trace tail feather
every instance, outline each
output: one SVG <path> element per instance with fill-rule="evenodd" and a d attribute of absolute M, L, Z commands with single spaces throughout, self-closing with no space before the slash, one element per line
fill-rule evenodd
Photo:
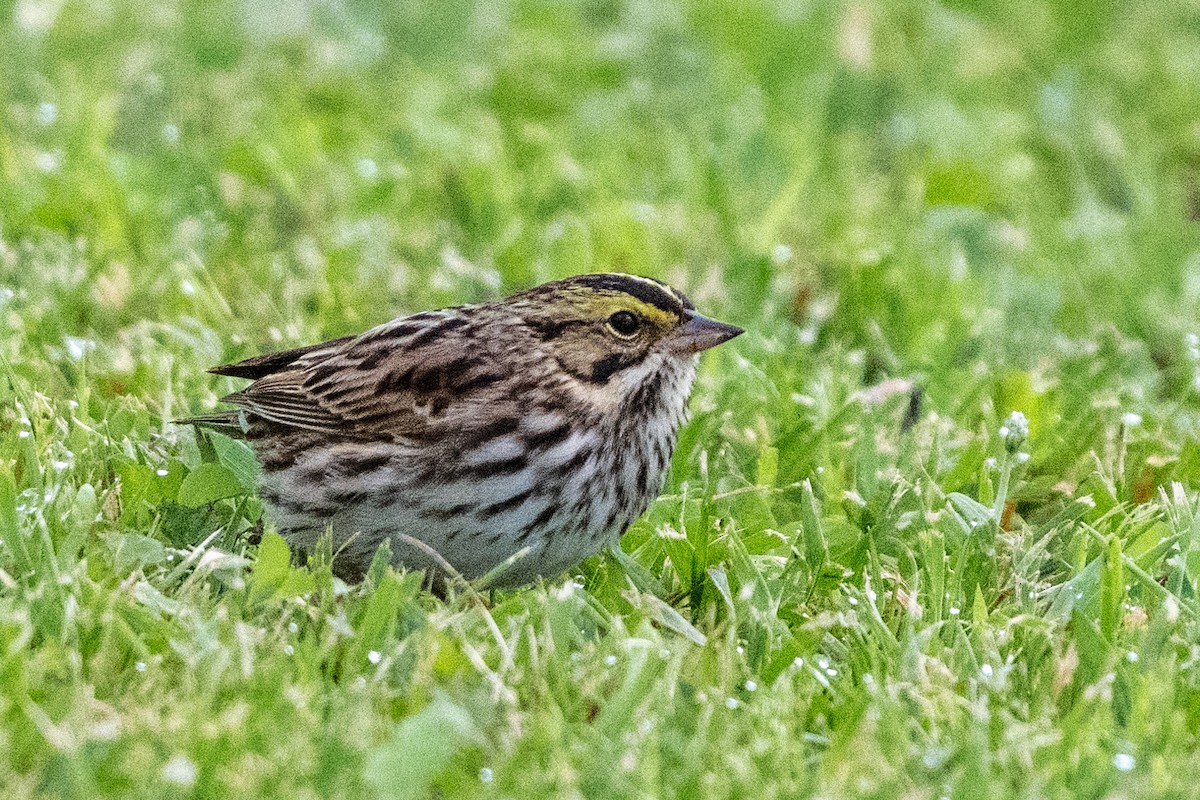
<path fill-rule="evenodd" d="M 173 424 L 182 425 L 191 425 L 215 430 L 233 438 L 245 438 L 249 430 L 249 425 L 244 412 L 239 409 L 173 420 Z"/>

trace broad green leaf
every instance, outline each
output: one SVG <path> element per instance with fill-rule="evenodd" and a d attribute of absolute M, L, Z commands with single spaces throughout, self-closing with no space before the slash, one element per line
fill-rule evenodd
<path fill-rule="evenodd" d="M 183 479 L 177 494 L 178 502 L 182 505 L 196 507 L 244 493 L 244 488 L 236 476 L 230 469 L 215 463 L 202 463 Z"/>
<path fill-rule="evenodd" d="M 258 481 L 261 471 L 259 464 L 252 450 L 246 443 L 221 435 L 213 435 L 211 439 L 212 446 L 216 453 L 221 465 L 228 469 L 234 475 L 241 486 L 244 493 L 253 491 Z"/>
<path fill-rule="evenodd" d="M 284 583 L 291 569 L 289 548 L 285 540 L 276 533 L 271 532 L 264 534 L 259 546 L 251 577 L 251 596 L 257 600 L 263 600 L 272 596 Z"/>

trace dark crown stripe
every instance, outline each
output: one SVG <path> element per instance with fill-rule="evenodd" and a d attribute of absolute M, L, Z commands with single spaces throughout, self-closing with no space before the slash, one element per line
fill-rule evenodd
<path fill-rule="evenodd" d="M 637 299 L 654 306 L 664 311 L 677 314 L 692 306 L 686 299 L 676 295 L 673 291 L 652 279 L 615 274 L 583 275 L 573 280 L 576 284 L 599 290 L 619 291 L 631 295 Z"/>

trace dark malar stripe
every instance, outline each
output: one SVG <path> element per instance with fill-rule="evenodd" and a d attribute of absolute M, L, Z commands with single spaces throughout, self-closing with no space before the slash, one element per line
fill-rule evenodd
<path fill-rule="evenodd" d="M 619 353 L 613 353 L 594 362 L 589 380 L 593 383 L 602 385 L 607 383 L 615 373 L 632 365 L 638 361 L 640 357 Z"/>
<path fill-rule="evenodd" d="M 658 381 L 651 379 L 643 382 L 627 402 L 628 408 L 632 409 L 631 417 L 638 418 L 654 409 L 660 404 L 661 394 Z"/>

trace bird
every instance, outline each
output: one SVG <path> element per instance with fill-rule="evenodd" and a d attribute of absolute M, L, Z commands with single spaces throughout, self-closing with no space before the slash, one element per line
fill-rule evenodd
<path fill-rule="evenodd" d="M 252 380 L 248 386 L 221 399 L 234 408 L 177 421 L 247 440 L 262 467 L 258 491 L 277 530 L 296 552 L 312 552 L 322 534 L 332 534 L 334 573 L 348 582 L 362 581 L 379 547 L 386 541 L 394 566 L 423 571 L 432 586 L 456 577 L 495 588 L 516 587 L 561 574 L 606 547 L 612 547 L 662 490 L 695 375 L 699 353 L 744 333 L 742 328 L 700 315 L 685 294 L 653 278 L 602 272 L 553 281 L 491 301 L 417 313 L 386 322 L 361 334 L 263 355 L 209 369 L 215 375 Z"/>

